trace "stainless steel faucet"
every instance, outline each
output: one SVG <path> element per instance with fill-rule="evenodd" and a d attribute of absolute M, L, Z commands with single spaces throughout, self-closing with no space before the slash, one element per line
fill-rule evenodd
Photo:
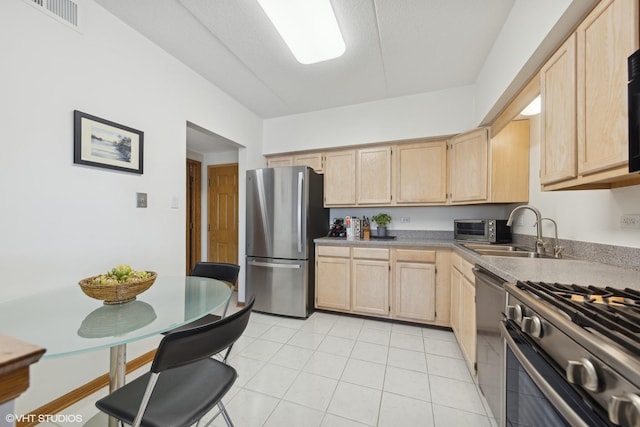
<path fill-rule="evenodd" d="M 537 227 L 536 249 L 536 253 L 540 255 L 545 255 L 545 248 L 542 233 L 542 228 L 541 223 L 542 217 L 540 211 L 536 208 L 530 205 L 522 205 L 513 209 L 511 213 L 507 222 L 508 227 L 512 225 L 515 213 L 523 209 L 528 209 L 532 211 L 536 216 L 536 223 L 533 225 Z"/>
<path fill-rule="evenodd" d="M 541 222 L 545 220 L 549 221 L 553 224 L 554 228 L 555 236 L 555 240 L 553 248 L 555 258 L 561 258 L 562 256 L 563 247 L 559 245 L 558 234 L 558 229 L 556 221 L 550 218 L 541 218 Z M 541 227 L 542 223 L 538 226 Z"/>

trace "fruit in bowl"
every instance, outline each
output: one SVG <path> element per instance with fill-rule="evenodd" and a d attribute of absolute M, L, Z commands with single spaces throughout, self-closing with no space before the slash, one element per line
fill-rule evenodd
<path fill-rule="evenodd" d="M 136 271 L 129 265 L 123 265 L 115 267 L 105 274 L 91 277 L 81 280 L 79 284 L 84 293 L 93 298 L 101 300 L 106 304 L 114 304 L 128 302 L 134 300 L 136 296 L 147 290 L 154 282 L 158 274 L 151 271 Z"/>

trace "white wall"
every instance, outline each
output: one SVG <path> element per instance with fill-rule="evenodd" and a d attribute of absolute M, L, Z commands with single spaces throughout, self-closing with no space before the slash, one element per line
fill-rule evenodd
<path fill-rule="evenodd" d="M 155 270 L 162 274 L 183 274 L 185 260 L 184 229 L 186 130 L 188 120 L 242 145 L 239 161 L 244 169 L 262 166 L 261 146 L 262 122 L 258 117 L 108 13 L 91 0 L 79 1 L 81 33 L 70 29 L 21 0 L 0 1 L 0 42 L 2 46 L 0 121 L 2 152 L 0 172 L 0 191 L 3 209 L 0 225 L 1 302 L 53 288 L 77 285 L 78 279 L 106 270 L 119 263 L 128 263 L 139 269 Z M 73 164 L 73 113 L 75 109 L 144 131 L 144 175 L 117 172 Z M 106 350 L 72 357 L 41 361 L 32 368 L 32 378 L 30 390 L 18 399 L 16 411 L 25 413 L 106 372 L 108 368 Z M 156 343 L 147 341 L 128 346 L 128 358 L 133 358 L 151 349 Z M 148 192 L 148 209 L 135 209 L 135 192 Z M 171 200 L 176 195 L 179 200 L 179 209 L 170 209 Z"/>
<path fill-rule="evenodd" d="M 523 68 L 547 35 L 569 6 L 573 0 L 538 0 L 534 2 L 527 0 L 516 0 L 479 74 L 475 84 L 476 100 L 475 123 L 478 124 L 493 108 L 514 79 Z M 585 4 L 586 0 L 579 0 Z"/>
<path fill-rule="evenodd" d="M 473 120 L 473 87 L 469 86 L 446 90 L 330 109 L 314 112 L 264 120 L 263 147 L 264 154 L 292 151 L 318 149 L 379 142 L 458 133 L 475 127 Z"/>
<path fill-rule="evenodd" d="M 619 224 L 621 214 L 640 213 L 640 186 L 635 186 L 609 190 L 584 190 L 544 192 L 540 191 L 540 120 L 538 115 L 531 119 L 530 126 L 531 131 L 530 178 L 530 190 L 529 203 L 539 209 L 543 216 L 553 218 L 558 224 L 558 234 L 561 239 L 575 240 L 629 247 L 640 248 L 640 230 L 621 229 Z M 514 231 L 521 234 L 535 235 L 534 218 L 532 213 L 526 211 L 524 219 L 525 225 L 516 227 Z M 553 235 L 554 231 L 552 225 L 546 222 L 543 231 L 545 238 Z"/>
<path fill-rule="evenodd" d="M 330 219 L 335 218 L 343 218 L 348 215 L 359 217 L 366 216 L 371 217 L 377 213 L 384 212 L 392 215 L 392 220 L 388 227 L 389 231 L 400 230 L 453 231 L 453 219 L 501 218 L 506 218 L 510 210 L 506 205 L 474 205 L 472 206 L 452 206 L 430 207 L 386 207 L 364 208 L 349 208 L 331 209 Z M 400 218 L 408 218 L 409 222 L 402 223 Z M 376 228 L 376 224 L 372 222 L 371 227 Z"/>

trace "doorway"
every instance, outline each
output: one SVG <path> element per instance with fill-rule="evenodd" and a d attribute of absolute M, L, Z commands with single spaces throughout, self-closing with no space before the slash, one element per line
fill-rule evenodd
<path fill-rule="evenodd" d="M 211 165 L 207 167 L 208 183 L 208 193 L 207 197 L 208 203 L 208 244 L 207 255 L 208 261 L 238 264 L 238 163 L 230 164 Z"/>
<path fill-rule="evenodd" d="M 202 163 L 196 160 L 187 159 L 186 166 L 186 249 L 186 275 L 189 275 L 196 263 L 201 260 L 201 235 L 202 231 L 201 226 L 201 185 Z"/>

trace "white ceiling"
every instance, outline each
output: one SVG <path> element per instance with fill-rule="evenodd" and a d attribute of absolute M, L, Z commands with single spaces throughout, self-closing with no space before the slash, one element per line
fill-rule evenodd
<path fill-rule="evenodd" d="M 303 65 L 297 62 L 255 0 L 95 0 L 102 6 L 261 117 L 269 118 L 473 84 L 515 0 L 331 0 L 346 43 L 346 52 L 342 57 L 317 64 Z"/>

